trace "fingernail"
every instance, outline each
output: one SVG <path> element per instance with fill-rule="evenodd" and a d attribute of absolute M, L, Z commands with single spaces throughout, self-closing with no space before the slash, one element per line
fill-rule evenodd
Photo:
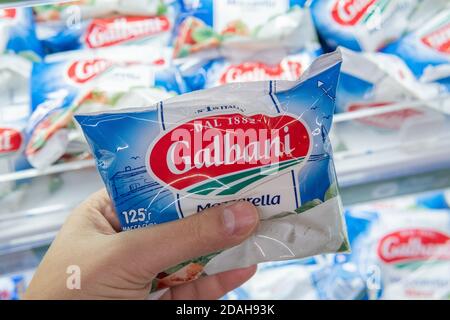
<path fill-rule="evenodd" d="M 248 233 L 250 229 L 254 227 L 259 217 L 258 216 L 256 208 L 250 204 L 242 201 L 239 201 L 229 206 L 226 206 L 222 212 L 223 216 L 223 220 L 225 228 L 228 234 L 233 235 L 243 235 Z"/>

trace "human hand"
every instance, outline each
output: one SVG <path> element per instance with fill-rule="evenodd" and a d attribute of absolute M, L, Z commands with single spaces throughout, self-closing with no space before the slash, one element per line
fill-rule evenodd
<path fill-rule="evenodd" d="M 215 207 L 183 219 L 155 226 L 120 233 L 120 226 L 107 192 L 103 190 L 94 194 L 73 211 L 65 223 L 39 266 L 25 295 L 24 299 L 147 299 L 151 288 L 152 279 L 160 272 L 184 261 L 234 246 L 242 242 L 254 232 L 259 222 L 257 209 L 249 203 L 240 201 L 229 206 Z M 254 274 L 256 267 L 252 266 L 244 269 L 234 270 L 206 277 L 169 289 L 162 295 L 161 299 L 217 299 L 246 281 Z M 66 283 L 69 276 L 66 272 L 68 266 L 79 266 L 80 274 L 80 289 L 69 289 Z"/>

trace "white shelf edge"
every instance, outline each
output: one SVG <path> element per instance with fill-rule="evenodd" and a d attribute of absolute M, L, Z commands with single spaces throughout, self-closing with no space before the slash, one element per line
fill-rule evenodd
<path fill-rule="evenodd" d="M 0 183 L 26 179 L 58 173 L 79 170 L 87 168 L 94 168 L 94 160 L 90 159 L 85 160 L 80 160 L 66 163 L 56 164 L 44 169 L 37 169 L 33 168 L 4 174 L 0 174 Z M 427 103 L 423 101 L 407 101 L 405 102 L 397 103 L 387 106 L 361 110 L 352 112 L 348 112 L 334 115 L 333 123 L 339 123 L 376 115 L 413 108 L 429 108 L 423 104 Z M 450 96 L 446 97 L 426 101 L 428 102 L 439 102 L 450 98 Z M 339 157 L 339 152 L 335 152 L 335 156 Z"/>
<path fill-rule="evenodd" d="M 77 170 L 94 167 L 94 160 L 89 159 L 87 160 L 81 160 L 65 163 L 60 164 L 56 164 L 44 169 L 28 169 L 9 173 L 0 175 L 0 183 L 26 179 L 58 173 Z"/>
<path fill-rule="evenodd" d="M 436 99 L 431 99 L 424 101 L 418 100 L 406 101 L 395 103 L 385 106 L 381 106 L 376 108 L 372 108 L 349 112 L 335 114 L 333 118 L 333 123 L 339 123 L 359 119 L 367 117 L 374 116 L 406 109 L 430 109 L 439 112 L 440 110 L 430 107 L 425 104 L 430 103 L 436 103 L 445 101 L 450 100 L 450 96 L 444 96 Z"/>

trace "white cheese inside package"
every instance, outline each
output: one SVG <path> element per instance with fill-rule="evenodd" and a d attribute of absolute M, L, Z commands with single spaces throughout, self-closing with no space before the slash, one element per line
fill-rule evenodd
<path fill-rule="evenodd" d="M 347 252 L 349 248 L 338 192 L 331 147 L 328 136 L 332 123 L 336 90 L 341 62 L 340 51 L 322 56 L 315 60 L 298 81 L 267 81 L 230 84 L 174 97 L 146 108 L 133 108 L 113 111 L 79 114 L 75 116 L 82 129 L 95 157 L 98 169 L 113 202 L 123 230 L 146 227 L 183 218 L 209 208 L 234 201 L 248 201 L 257 207 L 261 221 L 256 233 L 238 246 L 184 263 L 167 270 L 156 278 L 153 291 L 199 277 L 267 261 L 295 259 L 331 252 Z"/>

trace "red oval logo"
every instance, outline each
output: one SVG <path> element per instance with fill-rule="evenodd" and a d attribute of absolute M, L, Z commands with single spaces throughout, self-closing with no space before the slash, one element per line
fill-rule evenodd
<path fill-rule="evenodd" d="M 274 174 L 305 162 L 311 148 L 311 141 L 309 131 L 301 121 L 289 115 L 270 116 L 259 114 L 249 116 L 237 114 L 217 115 L 189 121 L 170 130 L 157 140 L 149 149 L 147 156 L 147 169 L 151 175 L 164 184 L 168 185 L 177 190 L 195 194 L 220 196 L 231 195 Z"/>
<path fill-rule="evenodd" d="M 14 153 L 20 150 L 22 146 L 23 141 L 23 137 L 20 131 L 10 128 L 0 128 L 0 154 Z"/>
<path fill-rule="evenodd" d="M 0 9 L 0 18 L 14 19 L 16 15 L 16 9 L 11 8 L 9 9 Z"/>
<path fill-rule="evenodd" d="M 379 242 L 377 250 L 378 255 L 383 262 L 390 263 L 413 261 L 431 259 L 438 260 L 445 260 L 450 259 L 450 237 L 442 232 L 426 229 L 406 229 L 391 233 L 383 237 Z"/>
<path fill-rule="evenodd" d="M 341 25 L 348 26 L 352 26 L 361 20 L 365 13 L 372 4 L 376 2 L 376 0 L 336 0 L 332 9 L 331 13 L 334 20 Z"/>
<path fill-rule="evenodd" d="M 227 68 L 225 72 L 222 75 L 219 81 L 222 84 L 237 82 L 263 81 L 270 80 L 288 80 L 293 81 L 298 79 L 302 72 L 302 67 L 299 62 L 286 60 L 277 65 L 272 66 L 258 62 L 248 62 L 237 65 L 233 65 Z"/>
<path fill-rule="evenodd" d="M 108 68 L 113 64 L 111 61 L 104 59 L 90 59 L 86 60 L 82 60 L 78 61 L 72 63 L 67 70 L 67 74 L 70 80 L 80 84 L 84 83 L 92 79 L 96 76 L 104 71 Z"/>
<path fill-rule="evenodd" d="M 446 54 L 450 54 L 450 23 L 447 24 L 432 32 L 423 37 L 422 37 L 421 41 L 426 45 L 431 48 Z"/>
<path fill-rule="evenodd" d="M 128 16 L 130 17 L 125 17 L 101 19 L 94 19 L 88 28 L 85 37 L 86 44 L 90 48 L 96 48 L 112 46 L 123 42 L 141 38 L 147 36 L 152 36 L 170 30 L 170 22 L 167 17 L 163 16 L 147 17 L 138 17 Z"/>

